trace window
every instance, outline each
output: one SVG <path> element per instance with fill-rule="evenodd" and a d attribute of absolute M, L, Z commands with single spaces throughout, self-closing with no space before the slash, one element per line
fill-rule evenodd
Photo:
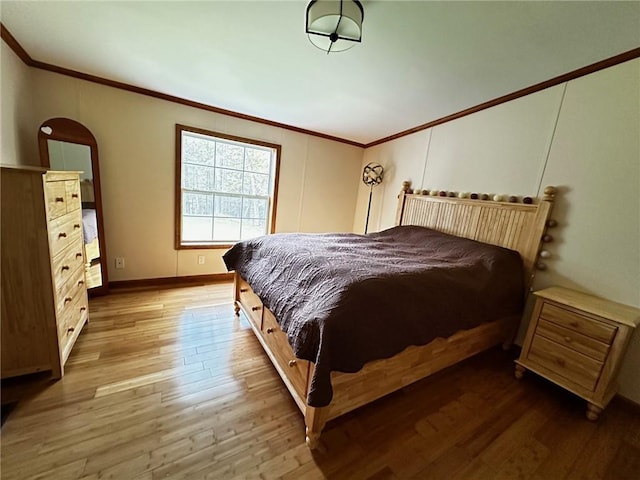
<path fill-rule="evenodd" d="M 236 242 L 271 233 L 275 224 L 275 217 L 280 146 L 184 126 L 176 124 L 176 249 L 226 247 Z"/>

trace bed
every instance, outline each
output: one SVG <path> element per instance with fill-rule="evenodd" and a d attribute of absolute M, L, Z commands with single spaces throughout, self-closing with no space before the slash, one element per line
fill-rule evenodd
<path fill-rule="evenodd" d="M 495 345 L 511 342 L 517 330 L 526 292 L 532 279 L 555 192 L 552 186 L 545 189 L 545 196 L 536 203 L 502 202 L 412 193 L 409 182 L 404 182 L 399 198 L 395 228 L 367 235 L 339 234 L 276 234 L 237 244 L 224 256 L 228 268 L 235 271 L 236 314 L 242 309 L 255 333 L 305 418 L 307 446 L 316 448 L 326 422 Z M 388 261 L 390 249 L 395 260 Z"/>

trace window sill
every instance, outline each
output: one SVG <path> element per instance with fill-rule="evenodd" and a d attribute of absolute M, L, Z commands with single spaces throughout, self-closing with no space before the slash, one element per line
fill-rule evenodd
<path fill-rule="evenodd" d="M 179 245 L 175 246 L 175 250 L 190 250 L 197 249 L 201 250 L 222 249 L 228 249 L 233 247 L 234 243 L 227 243 L 223 244 L 219 243 L 212 243 L 210 244 L 195 244 Z"/>

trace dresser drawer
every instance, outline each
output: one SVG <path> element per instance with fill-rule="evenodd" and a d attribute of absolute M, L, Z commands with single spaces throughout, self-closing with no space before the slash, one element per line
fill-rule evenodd
<path fill-rule="evenodd" d="M 57 181 L 53 182 L 44 182 L 45 197 L 45 201 L 49 219 L 51 220 L 59 217 L 67 213 L 66 198 L 66 190 L 64 181 Z"/>
<path fill-rule="evenodd" d="M 67 214 L 50 222 L 49 229 L 49 235 L 51 255 L 55 257 L 59 253 L 68 245 L 81 240 L 82 230 L 82 224 L 80 210 Z"/>
<path fill-rule="evenodd" d="M 545 338 L 539 335 L 535 335 L 528 354 L 528 360 L 533 364 L 537 364 L 560 376 L 585 388 L 590 391 L 594 390 L 602 368 L 602 363 L 563 346 Z"/>
<path fill-rule="evenodd" d="M 600 341 L 554 323 L 540 318 L 535 334 L 541 335 L 565 347 L 586 355 L 594 359 L 602 362 L 605 360 L 610 348 L 609 344 Z"/>
<path fill-rule="evenodd" d="M 238 286 L 239 292 L 239 301 L 245 307 L 245 312 L 254 325 L 259 329 L 261 329 L 263 324 L 262 321 L 262 315 L 263 305 L 260 299 L 253 291 L 248 283 L 241 279 Z"/>
<path fill-rule="evenodd" d="M 616 333 L 617 328 L 591 318 L 587 318 L 571 311 L 556 306 L 548 303 L 544 303 L 540 317 L 544 319 L 576 332 L 603 342 L 610 345 Z"/>
<path fill-rule="evenodd" d="M 53 262 L 53 270 L 54 282 L 56 290 L 59 290 L 66 281 L 70 278 L 72 273 L 78 268 L 84 264 L 84 260 L 82 244 L 78 236 L 78 240 L 71 243 L 54 257 Z"/>
<path fill-rule="evenodd" d="M 85 286 L 84 267 L 79 267 L 73 272 L 65 283 L 61 285 L 59 290 L 56 293 L 56 310 L 58 314 L 58 317 L 63 316 L 66 310 L 77 301 L 82 292 L 86 290 Z"/>
<path fill-rule="evenodd" d="M 88 312 L 88 301 L 86 289 L 82 289 L 74 298 L 74 302 L 66 308 L 63 315 L 60 319 L 58 325 L 59 337 L 59 342 L 65 361 L 68 356 L 72 342 L 78 335 L 87 318 Z"/>
<path fill-rule="evenodd" d="M 265 309 L 263 316 L 263 335 L 270 350 L 276 358 L 277 362 L 298 394 L 302 399 L 306 398 L 307 385 L 309 369 L 309 361 L 297 359 L 288 341 L 286 333 L 282 331 L 271 312 Z"/>
<path fill-rule="evenodd" d="M 64 182 L 65 186 L 66 212 L 70 212 L 81 208 L 81 202 L 80 187 L 79 182 L 72 180 L 67 180 Z"/>

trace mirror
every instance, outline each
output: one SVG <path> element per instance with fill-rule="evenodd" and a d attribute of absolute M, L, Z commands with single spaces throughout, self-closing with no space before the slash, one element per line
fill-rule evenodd
<path fill-rule="evenodd" d="M 38 132 L 38 141 L 42 166 L 55 170 L 80 171 L 83 233 L 85 256 L 85 266 L 87 287 L 90 295 L 104 294 L 108 292 L 108 284 L 105 237 L 104 233 L 97 143 L 92 133 L 80 123 L 66 118 L 54 118 L 43 123 Z"/>

